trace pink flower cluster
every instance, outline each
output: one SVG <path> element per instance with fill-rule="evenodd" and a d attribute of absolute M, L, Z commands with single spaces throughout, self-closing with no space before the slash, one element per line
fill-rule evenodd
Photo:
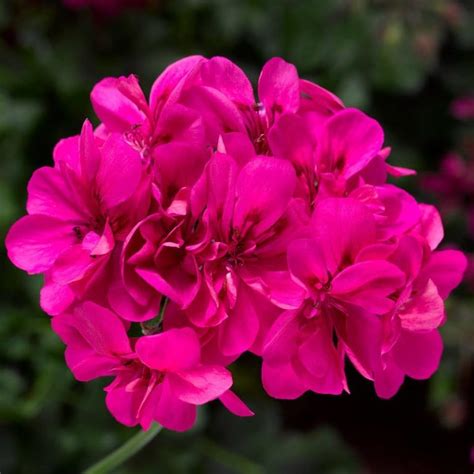
<path fill-rule="evenodd" d="M 104 79 L 95 86 L 90 98 L 101 123 L 95 130 L 87 120 L 80 134 L 60 141 L 54 151 L 54 166 L 37 169 L 28 185 L 27 214 L 11 227 L 6 243 L 11 262 L 28 273 L 45 275 L 40 305 L 52 317 L 52 327 L 66 345 L 66 362 L 77 379 L 85 381 L 104 376 L 115 377 L 105 390 L 108 410 L 122 423 L 148 428 L 154 420 L 173 430 L 186 430 L 193 425 L 197 406 L 218 398 L 231 412 L 241 416 L 253 414 L 231 389 L 233 379 L 227 367 L 248 350 L 262 358 L 262 383 L 269 396 L 291 400 L 308 391 L 335 395 L 349 390 L 343 365 L 348 359 L 364 377 L 373 381 L 379 397 L 394 396 L 405 378 L 427 379 L 438 367 L 443 345 L 437 328 L 445 321 L 444 299 L 461 280 L 466 263 L 462 252 L 436 249 L 444 235 L 439 213 L 431 206 L 417 203 L 407 192 L 387 182 L 387 176 L 405 176 L 413 171 L 388 165 L 383 131 L 378 122 L 356 109 L 345 107 L 340 99 L 316 84 L 300 79 L 294 66 L 274 57 L 262 68 L 256 97 L 248 77 L 227 58 L 191 56 L 172 64 L 155 80 L 148 101 L 134 76 Z"/>
<path fill-rule="evenodd" d="M 466 231 L 469 241 L 474 241 L 474 136 L 468 131 L 465 135 L 461 135 L 461 139 L 457 141 L 455 149 L 447 153 L 442 159 L 439 169 L 435 172 L 426 172 L 421 178 L 420 183 L 422 188 L 431 193 L 438 199 L 442 215 L 452 220 L 461 219 Z M 467 127 L 474 123 L 474 96 L 461 96 L 452 102 L 450 108 L 451 115 L 457 119 L 466 122 Z M 467 253 L 468 263 L 465 280 L 471 288 L 474 287 L 474 253 Z"/>

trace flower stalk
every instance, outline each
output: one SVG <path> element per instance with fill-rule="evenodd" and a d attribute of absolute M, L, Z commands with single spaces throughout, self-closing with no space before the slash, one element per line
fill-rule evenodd
<path fill-rule="evenodd" d="M 121 446 L 89 468 L 85 470 L 83 474 L 105 474 L 111 472 L 132 457 L 139 451 L 155 438 L 156 435 L 162 430 L 162 426 L 156 423 L 155 423 L 146 431 L 141 430 Z"/>

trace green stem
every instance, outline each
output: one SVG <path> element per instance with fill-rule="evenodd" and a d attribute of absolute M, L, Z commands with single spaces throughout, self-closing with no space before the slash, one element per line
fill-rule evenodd
<path fill-rule="evenodd" d="M 164 316 L 165 312 L 168 302 L 168 298 L 165 296 L 161 303 L 160 308 L 159 314 L 154 318 L 150 320 L 140 323 L 141 328 L 144 335 L 150 335 L 155 334 L 161 331 Z"/>
<path fill-rule="evenodd" d="M 159 322 L 161 323 L 163 321 L 164 315 L 169 299 L 166 297 L 165 296 L 161 306 L 159 316 Z"/>
<path fill-rule="evenodd" d="M 141 430 L 137 433 L 124 444 L 101 460 L 89 468 L 85 470 L 83 474 L 105 474 L 110 472 L 121 465 L 144 447 L 161 431 L 162 427 L 161 425 L 154 423 L 147 432 Z"/>

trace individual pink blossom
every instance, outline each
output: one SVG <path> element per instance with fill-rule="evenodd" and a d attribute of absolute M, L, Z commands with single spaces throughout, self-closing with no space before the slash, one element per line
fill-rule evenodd
<path fill-rule="evenodd" d="M 451 105 L 451 112 L 454 117 L 461 120 L 467 120 L 474 119 L 474 96 L 470 95 L 466 96 L 460 97 L 453 101 Z"/>
<path fill-rule="evenodd" d="M 406 273 L 406 284 L 403 290 L 398 296 L 394 311 L 385 315 L 379 323 L 374 324 L 374 333 L 380 334 L 382 347 L 382 359 L 367 369 L 375 383 L 377 394 L 384 398 L 390 397 L 398 390 L 406 375 L 416 379 L 428 379 L 438 367 L 442 351 L 442 341 L 437 329 L 445 320 L 444 300 L 461 281 L 466 267 L 466 259 L 461 252 L 454 250 L 435 251 L 443 235 L 440 218 L 432 206 L 423 206 L 421 221 L 431 219 L 433 224 L 417 226 L 411 234 L 400 237 L 396 243 L 383 244 L 367 250 L 360 258 L 384 258 L 394 263 Z M 433 220 L 434 215 L 438 216 Z"/>
<path fill-rule="evenodd" d="M 207 142 L 201 113 L 183 105 L 180 100 L 182 93 L 194 82 L 198 67 L 205 59 L 200 56 L 190 56 L 171 65 L 156 79 L 151 90 L 148 102 L 135 76 L 104 79 L 94 86 L 91 96 L 92 105 L 101 122 L 97 134 L 105 138 L 110 133 L 121 133 L 127 143 L 139 153 L 155 185 L 154 192 L 161 207 L 168 207 L 176 197 L 180 201 L 186 198 L 186 193 L 199 177 L 210 154 L 210 143 Z"/>
<path fill-rule="evenodd" d="M 235 395 L 229 391 L 233 381 L 230 372 L 222 366 L 201 364 L 200 345 L 197 337 L 191 328 L 173 329 L 157 334 L 129 340 L 123 322 L 110 311 L 93 303 L 87 302 L 75 308 L 73 312 L 54 317 L 52 322 L 53 328 L 67 346 L 65 355 L 68 366 L 79 381 L 86 381 L 105 376 L 114 376 L 113 382 L 105 388 L 107 406 L 112 415 L 120 422 L 128 426 L 141 425 L 146 431 L 154 420 L 170 430 L 183 431 L 191 428 L 195 421 L 196 407 L 223 396 L 223 403 L 245 416 L 251 413 Z"/>
<path fill-rule="evenodd" d="M 439 169 L 435 172 L 424 173 L 420 181 L 422 188 L 432 194 L 438 199 L 440 210 L 443 215 L 451 219 L 458 219 L 463 216 L 463 224 L 470 238 L 474 238 L 474 145 L 469 135 L 461 144 L 462 145 L 458 150 L 449 152 L 443 157 Z M 456 99 L 451 105 L 451 112 L 457 119 L 469 120 L 474 118 L 473 107 L 473 98 L 467 96 Z M 474 283 L 472 256 L 469 256 L 468 265 L 465 280 L 471 287 Z"/>
<path fill-rule="evenodd" d="M 263 353 L 262 381 L 268 393 L 278 398 L 295 398 L 307 390 L 323 393 L 339 394 L 346 386 L 343 365 L 343 356 L 345 352 L 357 358 L 366 356 L 361 345 L 370 344 L 370 331 L 356 330 L 358 325 L 366 324 L 393 309 L 395 304 L 391 297 L 404 285 L 405 278 L 401 270 L 395 265 L 383 259 L 369 259 L 359 262 L 359 256 L 369 247 L 377 242 L 376 223 L 374 218 L 363 204 L 351 199 L 332 198 L 321 201 L 312 215 L 311 238 L 294 240 L 288 248 L 289 269 L 294 280 L 305 289 L 305 298 L 298 309 L 285 312 L 276 321 L 267 335 Z M 341 340 L 336 347 L 333 342 L 335 332 Z"/>
<path fill-rule="evenodd" d="M 82 297 L 87 293 L 91 297 L 107 295 L 106 287 L 101 286 L 100 293 L 95 286 L 101 283 L 107 283 L 111 260 L 119 257 L 121 244 L 135 223 L 147 214 L 150 199 L 147 182 L 144 178 L 139 154 L 126 143 L 121 135 L 111 134 L 100 147 L 90 124 L 86 120 L 80 137 L 72 137 L 59 143 L 55 151 L 55 167 L 42 167 L 34 173 L 28 185 L 27 215 L 14 224 L 7 235 L 6 242 L 9 257 L 15 265 L 31 274 L 46 273 L 46 279 L 41 301 L 44 309 L 51 314 L 61 312 L 71 303 L 75 295 Z"/>
<path fill-rule="evenodd" d="M 157 78 L 152 87 L 148 102 L 140 86 L 138 80 L 135 75 L 105 78 L 95 85 L 91 93 L 91 101 L 94 109 L 102 124 L 100 129 L 104 135 L 112 132 L 123 133 L 130 144 L 141 154 L 144 159 L 152 159 L 152 153 L 156 147 L 173 142 L 178 142 L 191 146 L 195 144 L 204 146 L 203 127 L 199 113 L 188 108 L 179 103 L 180 97 L 184 90 L 192 84 L 198 65 L 205 59 L 200 56 L 191 56 L 178 61 L 171 65 Z"/>
<path fill-rule="evenodd" d="M 356 109 L 345 109 L 334 113 L 317 128 L 309 126 L 305 118 L 292 114 L 283 115 L 269 133 L 269 146 L 275 156 L 289 160 L 293 165 L 298 177 L 297 194 L 306 200 L 310 208 L 314 207 L 317 198 L 343 196 L 363 185 L 380 185 L 386 182 L 387 174 L 395 174 L 401 176 L 411 174 L 410 170 L 392 167 L 385 162 L 390 150 L 383 147 L 384 135 L 381 126 L 373 119 Z"/>

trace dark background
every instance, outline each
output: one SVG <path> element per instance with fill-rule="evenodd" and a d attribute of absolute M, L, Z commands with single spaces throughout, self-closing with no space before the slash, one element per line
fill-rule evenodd
<path fill-rule="evenodd" d="M 141 7 L 124 9 L 113 15 L 93 8 L 70 9 L 57 0 L 0 1 L 0 231 L 3 239 L 10 224 L 24 213 L 27 180 L 35 168 L 52 163 L 51 150 L 59 138 L 78 133 L 85 116 L 95 120 L 87 97 L 92 87 L 101 77 L 137 73 L 145 92 L 162 69 L 172 61 L 187 54 L 224 55 L 235 61 L 255 80 L 263 63 L 274 54 L 296 64 L 301 76 L 315 81 L 339 95 L 347 105 L 359 107 L 379 119 L 386 131 L 386 143 L 393 147 L 391 163 L 418 169 L 420 175 L 398 181 L 422 200 L 442 205 L 448 197 L 428 193 L 422 177 L 437 172 L 444 155 L 454 149 L 474 168 L 473 121 L 453 118 L 449 106 L 455 98 L 474 93 L 474 17 L 471 3 L 451 0 L 242 0 L 172 0 L 144 1 Z M 349 369 L 350 395 L 335 397 L 307 394 L 298 401 L 280 402 L 268 398 L 260 387 L 258 360 L 246 355 L 234 369 L 237 389 L 258 414 L 253 419 L 239 419 L 227 413 L 215 403 L 201 410 L 196 428 L 185 434 L 163 432 L 118 473 L 389 473 L 468 473 L 474 444 L 474 323 L 472 285 L 468 282 L 448 301 L 448 322 L 442 330 L 446 346 L 440 370 L 429 382 L 408 381 L 391 401 L 378 400 L 371 385 Z M 0 350 L 0 473 L 76 473 L 102 457 L 136 432 L 116 424 L 104 406 L 103 381 L 84 384 L 76 383 L 63 362 L 63 347 L 49 327 L 49 318 L 40 312 L 38 298 L 41 279 L 26 276 L 7 261 L 3 245 L 1 249 Z M 458 246 L 469 252 L 474 250 L 474 237 L 467 231 L 466 218 L 474 192 L 459 197 L 456 207 L 445 210 L 446 244 Z"/>

